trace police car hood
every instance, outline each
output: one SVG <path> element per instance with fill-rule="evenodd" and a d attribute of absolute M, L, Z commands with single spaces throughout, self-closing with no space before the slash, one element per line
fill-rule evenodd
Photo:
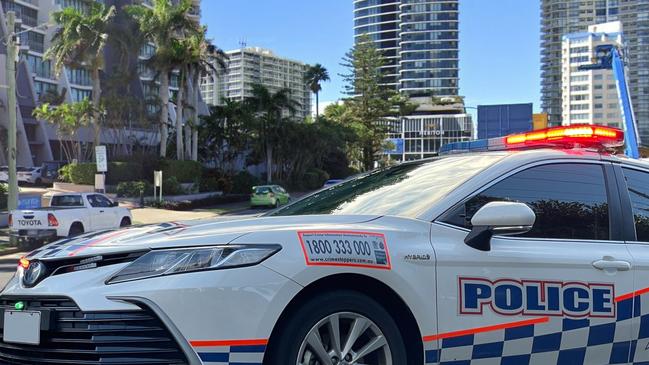
<path fill-rule="evenodd" d="M 300 229 L 316 229 L 323 226 L 332 227 L 337 226 L 351 228 L 349 225 L 365 222 L 378 218 L 378 216 L 358 215 L 313 215 L 303 216 L 236 218 L 220 218 L 209 220 L 197 220 L 181 222 L 171 222 L 152 225 L 134 226 L 125 229 L 93 232 L 74 238 L 63 239 L 52 243 L 29 254 L 28 259 L 56 260 L 61 258 L 84 257 L 154 249 L 200 246 L 220 244 L 228 244 L 237 239 L 250 233 Z"/>

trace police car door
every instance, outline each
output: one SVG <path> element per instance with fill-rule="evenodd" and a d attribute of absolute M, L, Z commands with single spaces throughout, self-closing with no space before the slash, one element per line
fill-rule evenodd
<path fill-rule="evenodd" d="M 634 319 L 632 331 L 631 362 L 635 364 L 649 364 L 649 358 L 649 169 L 631 166 L 624 167 L 616 166 L 616 170 L 621 191 L 622 204 L 625 221 L 625 230 L 628 236 L 627 246 L 635 262 L 634 272 L 635 276 L 634 284 L 635 288 L 634 295 L 626 295 L 625 302 L 634 302 Z"/>
<path fill-rule="evenodd" d="M 440 347 L 434 356 L 429 352 L 431 362 L 466 364 L 620 364 L 628 362 L 631 330 L 632 307 L 628 301 L 615 301 L 633 290 L 631 257 L 621 237 L 620 208 L 612 165 L 597 160 L 590 163 L 581 161 L 545 163 L 519 169 L 490 184 L 443 215 L 433 227 L 432 239 L 436 249 L 438 273 L 438 334 L 424 338 Z M 519 236 L 493 236 L 491 250 L 484 252 L 468 247 L 463 241 L 467 234 L 472 215 L 490 201 L 512 201 L 527 203 L 536 213 L 536 221 L 530 232 Z"/>

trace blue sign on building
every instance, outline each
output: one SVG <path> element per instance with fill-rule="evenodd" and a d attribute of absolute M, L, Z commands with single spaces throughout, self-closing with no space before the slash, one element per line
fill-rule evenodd
<path fill-rule="evenodd" d="M 388 149 L 384 150 L 385 154 L 403 154 L 404 148 L 404 140 L 401 138 L 390 138 L 385 141 L 392 143 L 395 147 L 392 149 Z"/>
<path fill-rule="evenodd" d="M 19 196 L 18 201 L 18 209 L 22 210 L 37 209 L 42 207 L 41 202 L 41 196 L 37 195 L 34 195 L 30 196 Z"/>
<path fill-rule="evenodd" d="M 486 139 L 504 136 L 511 134 L 529 131 L 533 129 L 533 103 L 528 103 L 524 104 L 488 105 L 478 105 L 478 139 Z"/>

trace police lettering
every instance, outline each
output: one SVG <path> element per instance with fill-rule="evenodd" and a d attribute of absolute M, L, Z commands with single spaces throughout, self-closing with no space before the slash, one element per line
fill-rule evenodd
<path fill-rule="evenodd" d="M 502 315 L 549 316 L 564 316 L 577 318 L 590 317 L 615 317 L 614 286 L 610 284 L 571 282 L 558 282 L 527 280 L 519 281 L 511 279 L 502 279 L 494 281 L 480 278 L 467 278 L 459 277 L 460 295 L 460 314 L 483 314 L 484 307 L 488 307 L 494 312 Z"/>

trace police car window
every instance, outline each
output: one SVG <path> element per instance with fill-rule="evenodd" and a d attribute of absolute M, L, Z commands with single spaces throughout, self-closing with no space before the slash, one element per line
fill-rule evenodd
<path fill-rule="evenodd" d="M 483 205 L 493 201 L 513 201 L 527 203 L 536 212 L 536 221 L 532 231 L 520 236 L 542 238 L 587 239 L 609 240 L 609 212 L 603 166 L 591 164 L 554 164 L 530 168 L 505 179 L 488 188 L 450 212 L 442 221 L 470 229 L 470 219 Z"/>
<path fill-rule="evenodd" d="M 275 216 L 317 214 L 348 214 L 391 215 L 415 218 L 431 207 L 434 203 L 473 176 L 502 159 L 506 154 L 486 154 L 456 156 L 405 163 L 371 172 L 326 188 L 294 203 L 269 213 L 266 215 Z"/>
<path fill-rule="evenodd" d="M 647 173 L 629 169 L 624 169 L 624 174 L 626 178 L 628 190 L 632 205 L 635 223 L 637 240 L 640 241 L 649 242 L 649 174 Z"/>

